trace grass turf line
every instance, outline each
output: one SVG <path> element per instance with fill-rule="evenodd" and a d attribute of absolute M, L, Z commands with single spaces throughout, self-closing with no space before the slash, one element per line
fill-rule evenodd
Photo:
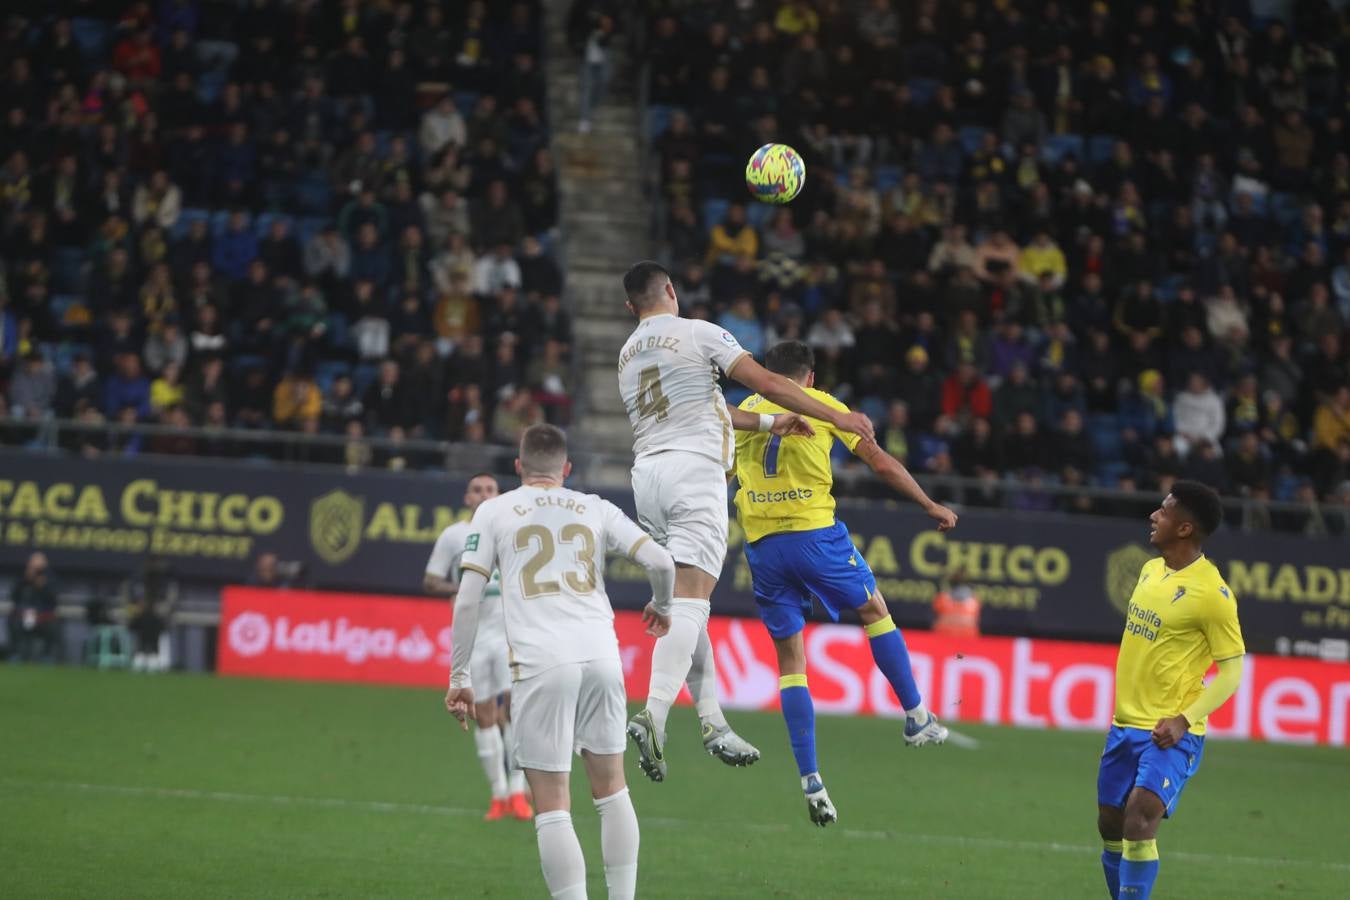
<path fill-rule="evenodd" d="M 457 730 L 435 691 L 8 667 L 0 669 L 0 864 L 6 897 L 546 897 L 529 823 L 477 821 L 487 801 L 471 738 Z M 734 727 L 764 750 L 765 759 L 750 769 L 729 769 L 703 754 L 693 713 L 683 708 L 671 717 L 670 781 L 653 786 L 628 761 L 629 778 L 644 834 L 639 890 L 643 897 L 1023 897 L 1103 895 L 1095 831 L 1095 777 L 1102 735 L 959 726 L 979 742 L 979 750 L 903 749 L 897 721 L 819 717 L 820 764 L 842 820 L 825 831 L 809 825 L 781 722 L 776 714 L 732 713 Z M 1161 829 L 1159 895 L 1200 897 L 1339 896 L 1350 871 L 1339 842 L 1349 830 L 1350 760 L 1345 750 L 1213 742 L 1174 819 Z M 604 897 L 596 818 L 579 777 L 574 783 L 574 816 L 590 867 L 591 896 Z"/>

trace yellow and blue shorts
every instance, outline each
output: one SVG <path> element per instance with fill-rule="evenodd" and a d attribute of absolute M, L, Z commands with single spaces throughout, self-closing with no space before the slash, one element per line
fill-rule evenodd
<path fill-rule="evenodd" d="M 1165 750 L 1153 744 L 1150 730 L 1113 725 L 1108 733 L 1100 764 L 1098 780 L 1098 803 L 1103 806 L 1124 808 L 1130 793 L 1135 787 L 1144 788 L 1158 796 L 1164 803 L 1166 816 L 1170 817 L 1175 810 L 1181 791 L 1200 765 L 1204 744 L 1204 737 L 1188 733 L 1174 746 Z"/>
<path fill-rule="evenodd" d="M 846 525 L 838 522 L 827 528 L 769 535 L 745 546 L 745 552 L 752 576 L 754 596 L 761 619 L 774 639 L 783 639 L 801 631 L 814 601 L 818 601 L 832 620 L 838 621 L 842 609 L 856 609 L 866 604 L 876 589 L 875 579 L 862 554 L 853 544 Z"/>

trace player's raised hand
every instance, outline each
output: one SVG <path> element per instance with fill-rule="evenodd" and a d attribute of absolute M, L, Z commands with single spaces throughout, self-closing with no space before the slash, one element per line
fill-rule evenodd
<path fill-rule="evenodd" d="M 796 413 L 775 414 L 771 433 L 780 436 L 799 436 L 810 437 L 815 435 L 815 431 L 807 419 Z"/>
<path fill-rule="evenodd" d="M 1178 715 L 1173 717 L 1160 719 L 1152 731 L 1152 741 L 1161 749 L 1167 749 L 1176 745 L 1188 733 L 1190 724 L 1184 715 Z"/>
<path fill-rule="evenodd" d="M 657 611 L 653 602 L 648 602 L 642 613 L 642 620 L 646 626 L 646 633 L 651 636 L 659 638 L 668 633 L 670 626 L 670 616 Z"/>
<path fill-rule="evenodd" d="M 938 532 L 944 532 L 949 531 L 956 526 L 958 519 L 957 515 L 950 509 L 940 504 L 935 504 L 926 511 L 928 516 L 936 521 Z"/>
<path fill-rule="evenodd" d="M 472 688 L 450 688 L 447 692 L 445 699 L 445 705 L 447 709 L 460 723 L 463 730 L 468 731 L 468 718 L 474 706 L 474 696 Z"/>
<path fill-rule="evenodd" d="M 874 426 L 871 420 L 865 413 L 857 412 L 851 412 L 841 416 L 837 424 L 840 429 L 860 436 L 865 440 L 875 440 Z"/>

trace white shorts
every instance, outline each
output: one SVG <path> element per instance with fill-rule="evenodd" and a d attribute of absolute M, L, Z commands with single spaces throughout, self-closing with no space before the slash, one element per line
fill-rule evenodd
<path fill-rule="evenodd" d="M 718 463 L 702 455 L 680 451 L 668 451 L 644 457 L 635 462 L 632 472 L 632 482 L 639 524 L 681 564 L 694 566 L 720 579 L 727 550 L 728 534 L 728 494 L 726 474 Z"/>
<path fill-rule="evenodd" d="M 486 702 L 511 689 L 512 685 L 509 663 L 509 652 L 507 644 L 503 641 L 476 641 L 470 660 L 470 677 L 476 702 Z"/>
<path fill-rule="evenodd" d="M 512 685 L 511 716 L 514 727 L 514 752 L 518 767 L 548 772 L 570 772 L 572 754 L 587 750 L 595 754 L 622 754 L 626 745 L 626 695 L 622 664 L 617 658 L 604 658 L 578 663 L 564 663 Z"/>

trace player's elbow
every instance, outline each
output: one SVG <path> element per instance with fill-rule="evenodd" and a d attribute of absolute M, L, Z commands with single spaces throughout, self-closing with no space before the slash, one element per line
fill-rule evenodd
<path fill-rule="evenodd" d="M 439 583 L 440 579 L 436 576 L 429 574 L 424 574 L 422 585 L 424 593 L 431 594 L 435 594 L 439 593 Z"/>

